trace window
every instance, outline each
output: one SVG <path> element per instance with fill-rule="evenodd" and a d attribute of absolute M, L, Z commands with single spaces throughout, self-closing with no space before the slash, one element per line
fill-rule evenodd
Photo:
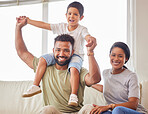
<path fill-rule="evenodd" d="M 2 7 L 0 9 L 0 13 L 1 17 L 0 26 L 0 50 L 1 54 L 0 59 L 1 63 L 0 68 L 0 80 L 27 80 L 32 79 L 34 78 L 34 74 L 33 70 L 28 67 L 25 63 L 21 61 L 19 57 L 17 55 L 15 48 L 15 31 L 16 17 L 23 15 L 27 16 L 33 19 L 40 20 L 41 20 L 42 16 L 42 4 L 38 4 L 34 5 L 28 5 L 20 6 Z M 23 28 L 23 34 L 24 40 L 27 46 L 28 50 L 38 57 L 39 56 L 41 55 L 41 43 L 42 33 L 41 29 L 28 25 Z"/>

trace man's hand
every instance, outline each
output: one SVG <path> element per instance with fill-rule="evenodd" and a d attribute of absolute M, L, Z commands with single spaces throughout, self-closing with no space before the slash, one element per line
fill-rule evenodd
<path fill-rule="evenodd" d="M 27 24 L 27 18 L 25 16 L 21 16 L 18 18 L 16 18 L 17 23 L 16 21 L 16 27 L 20 27 L 21 28 Z"/>

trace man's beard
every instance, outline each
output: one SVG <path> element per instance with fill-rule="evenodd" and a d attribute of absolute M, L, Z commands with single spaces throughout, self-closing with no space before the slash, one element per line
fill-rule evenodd
<path fill-rule="evenodd" d="M 58 56 L 56 56 L 56 59 L 54 55 L 54 57 L 55 61 L 58 65 L 63 66 L 69 64 L 69 63 L 71 59 L 71 57 L 64 62 L 60 63 L 58 60 L 59 56 Z M 64 57 L 66 59 L 68 57 L 62 56 L 61 56 L 59 57 Z"/>

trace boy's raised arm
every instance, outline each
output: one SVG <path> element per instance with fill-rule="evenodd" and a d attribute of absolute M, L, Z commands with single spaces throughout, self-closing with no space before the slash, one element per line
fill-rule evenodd
<path fill-rule="evenodd" d="M 40 21 L 32 20 L 27 17 L 27 23 L 40 28 L 48 30 L 51 30 L 50 24 L 48 23 L 47 23 Z"/>
<path fill-rule="evenodd" d="M 33 20 L 28 17 L 24 16 L 20 16 L 19 18 L 20 20 L 27 19 L 27 24 L 29 24 L 43 29 L 50 30 L 51 30 L 50 24 L 48 23 L 47 23 L 40 21 Z"/>

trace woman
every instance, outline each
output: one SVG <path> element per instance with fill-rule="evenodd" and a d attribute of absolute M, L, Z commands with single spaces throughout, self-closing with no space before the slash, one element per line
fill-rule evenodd
<path fill-rule="evenodd" d="M 147 113 L 146 109 L 144 109 L 144 107 L 139 104 L 139 97 L 140 99 L 139 92 L 139 88 L 137 75 L 131 71 L 126 67 L 123 65 L 129 60 L 130 56 L 130 51 L 128 47 L 125 43 L 121 42 L 117 42 L 115 43 L 114 43 L 110 50 L 110 53 L 109 58 L 110 56 L 110 62 L 112 66 L 112 69 L 108 69 L 104 70 L 103 75 L 104 81 L 104 85 L 97 84 L 92 86 L 94 88 L 102 92 L 106 100 L 108 105 L 106 106 L 100 106 L 94 105 L 94 107 L 91 111 L 90 114 L 133 114 L 143 114 Z"/>

